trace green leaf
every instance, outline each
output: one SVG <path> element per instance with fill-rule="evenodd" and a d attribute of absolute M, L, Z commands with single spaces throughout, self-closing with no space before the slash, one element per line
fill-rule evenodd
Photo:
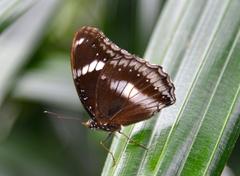
<path fill-rule="evenodd" d="M 34 5 L 31 9 L 20 18 L 12 25 L 3 32 L 0 39 L 0 46 L 1 44 L 0 53 L 0 62 L 5 64 L 0 65 L 0 108 L 6 96 L 9 91 L 10 86 L 16 83 L 14 79 L 17 74 L 24 65 L 31 54 L 34 52 L 35 48 L 39 43 L 40 39 L 43 34 L 45 27 L 48 23 L 47 23 L 51 16 L 53 11 L 57 5 L 56 1 L 53 0 L 49 2 L 40 1 Z M 38 16 L 38 18 L 34 20 L 31 18 L 34 16 Z M 42 13 L 43 6 L 45 9 L 45 13 Z M 17 43 L 21 40 L 21 44 Z M 32 26 L 27 28 L 26 26 Z"/>
<path fill-rule="evenodd" d="M 0 113 L 2 118 L 0 118 L 0 122 L 2 126 L 0 140 L 5 139 L 9 133 L 18 113 L 18 108 L 12 107 L 12 113 L 10 110 L 9 105 L 5 105 L 7 97 L 13 86 L 16 82 L 16 78 L 21 69 L 24 67 L 29 57 L 34 51 L 36 46 L 39 44 L 41 36 L 43 35 L 44 29 L 48 23 L 47 23 L 51 16 L 53 11 L 57 5 L 56 1 L 52 0 L 47 2 L 43 1 L 40 1 L 33 6 L 23 15 L 14 22 L 14 24 L 12 20 L 12 25 L 7 28 L 1 33 L 0 42 L 1 47 L 0 50 L 0 88 Z M 3 11 L 1 11 L 0 16 L 0 29 L 3 19 Z M 7 2 L 4 1 L 0 3 L 11 4 L 16 1 L 11 1 Z M 4 6 L 0 6 L 0 10 L 9 9 Z M 39 16 L 35 20 L 31 20 L 33 16 Z M 42 13 L 43 6 L 45 9 L 45 13 Z M 17 13 L 17 11 L 13 9 L 12 13 Z M 8 111 L 4 109 L 8 109 L 9 113 Z M 25 27 L 30 26 L 32 27 Z"/>
<path fill-rule="evenodd" d="M 0 33 L 4 31 L 8 26 L 14 23 L 16 19 L 17 19 L 23 14 L 34 4 L 34 0 L 20 0 L 22 1 L 16 0 L 2 0 L 0 3 Z"/>
<path fill-rule="evenodd" d="M 125 128 L 122 130 L 134 140 L 148 147 L 148 152 L 124 139 L 124 137 L 117 134 L 112 143 L 111 150 L 116 159 L 116 165 L 112 168 L 112 159 L 109 154 L 103 170 L 102 175 L 207 175 L 220 175 L 235 143 L 239 135 L 240 79 L 239 80 L 240 70 L 240 1 L 236 0 L 206 1 L 188 0 L 184 1 L 170 0 L 166 5 L 145 54 L 145 58 L 151 58 L 153 62 L 163 65 L 163 67 L 170 75 L 175 85 L 177 102 L 172 106 L 165 109 L 159 114 L 149 120 Z"/>

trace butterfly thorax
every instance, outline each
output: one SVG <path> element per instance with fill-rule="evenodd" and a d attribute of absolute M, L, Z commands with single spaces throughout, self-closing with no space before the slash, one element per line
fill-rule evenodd
<path fill-rule="evenodd" d="M 116 124 L 104 123 L 96 121 L 92 119 L 91 119 L 86 122 L 81 123 L 88 128 L 93 129 L 97 129 L 110 132 L 119 131 L 120 131 L 121 127 L 120 125 Z"/>

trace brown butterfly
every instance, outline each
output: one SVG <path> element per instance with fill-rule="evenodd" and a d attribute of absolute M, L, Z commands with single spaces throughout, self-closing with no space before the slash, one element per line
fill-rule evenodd
<path fill-rule="evenodd" d="M 163 108 L 173 104 L 175 101 L 174 86 L 169 77 L 168 74 L 163 71 L 161 66 L 153 65 L 138 57 L 129 53 L 125 50 L 120 48 L 112 42 L 99 30 L 93 27 L 82 27 L 75 35 L 73 40 L 71 54 L 71 66 L 73 78 L 78 94 L 82 103 L 89 114 L 91 119 L 84 123 L 85 127 L 99 129 L 110 132 L 120 131 L 122 126 L 124 126 L 148 119 L 156 112 L 158 112 Z"/>

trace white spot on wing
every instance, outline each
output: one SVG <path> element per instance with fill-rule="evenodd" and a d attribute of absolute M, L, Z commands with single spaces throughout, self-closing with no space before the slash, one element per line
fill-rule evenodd
<path fill-rule="evenodd" d="M 123 96 L 127 98 L 128 98 L 130 93 L 134 86 L 134 85 L 130 83 L 129 82 L 122 93 Z"/>
<path fill-rule="evenodd" d="M 116 51 L 119 51 L 120 49 L 117 45 L 113 44 L 111 44 L 111 48 Z"/>
<path fill-rule="evenodd" d="M 76 79 L 77 78 L 77 74 L 76 69 L 73 69 L 73 78 Z"/>
<path fill-rule="evenodd" d="M 123 80 L 119 82 L 117 81 L 112 80 L 110 87 L 111 90 L 116 90 L 116 93 L 121 93 L 121 96 L 124 97 L 130 101 L 135 104 L 137 104 L 144 107 L 152 106 L 153 104 L 151 103 L 156 103 L 155 100 L 155 98 L 150 96 L 150 97 L 146 94 L 142 92 L 138 88 L 134 86 L 135 85 L 129 82 L 127 84 L 126 81 Z M 117 90 L 116 87 L 116 83 L 118 83 Z M 123 92 L 122 89 L 122 88 L 124 88 Z"/>
<path fill-rule="evenodd" d="M 82 75 L 85 75 L 88 71 L 88 69 L 89 65 L 85 65 L 82 70 Z"/>
<path fill-rule="evenodd" d="M 95 61 L 91 62 L 89 68 L 89 72 L 91 72 L 95 69 L 97 62 L 97 60 L 93 60 Z"/>
<path fill-rule="evenodd" d="M 101 61 L 99 61 L 96 67 L 96 71 L 100 70 L 104 67 L 105 63 Z"/>
<path fill-rule="evenodd" d="M 131 54 L 126 51 L 127 50 L 122 49 L 121 48 L 121 53 L 125 55 L 129 55 Z"/>
<path fill-rule="evenodd" d="M 106 45 L 104 43 L 100 43 L 100 48 L 101 46 L 103 50 L 106 50 Z"/>
<path fill-rule="evenodd" d="M 110 39 L 105 38 L 104 41 L 106 45 L 110 45 L 111 44 L 109 40 Z"/>
<path fill-rule="evenodd" d="M 105 80 L 106 78 L 105 74 L 104 76 L 103 74 L 101 77 L 101 80 Z"/>
<path fill-rule="evenodd" d="M 81 69 L 78 69 L 77 72 L 77 76 L 80 77 L 81 75 Z"/>
<path fill-rule="evenodd" d="M 110 55 L 112 57 L 116 54 L 111 50 L 106 50 L 106 53 Z"/>
<path fill-rule="evenodd" d="M 130 93 L 129 97 L 133 97 L 135 95 L 139 93 L 139 90 L 137 89 L 133 86 L 133 88 L 131 92 Z"/>
<path fill-rule="evenodd" d="M 116 92 L 119 94 L 120 94 L 124 91 L 126 84 L 127 86 L 127 81 L 123 80 L 119 81 L 119 82 L 117 86 Z"/>
<path fill-rule="evenodd" d="M 81 45 L 83 43 L 84 39 L 85 38 L 80 38 L 80 39 L 76 41 L 76 46 Z"/>

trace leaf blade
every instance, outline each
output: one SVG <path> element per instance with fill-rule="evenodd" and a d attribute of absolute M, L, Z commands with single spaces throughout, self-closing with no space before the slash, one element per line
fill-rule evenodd
<path fill-rule="evenodd" d="M 129 143 L 123 147 L 124 141 L 120 142 L 122 138 L 114 140 L 111 148 L 113 152 L 117 151 L 118 162 L 115 168 L 105 167 L 102 174 L 105 175 L 126 175 L 130 174 L 147 175 L 199 175 L 211 173 L 214 175 L 223 169 L 223 165 L 211 171 L 211 162 L 216 155 L 209 150 L 213 149 L 217 154 L 220 147 L 216 147 L 224 131 L 229 124 L 226 124 L 231 116 L 219 116 L 219 123 L 215 123 L 215 116 L 220 112 L 229 112 L 238 99 L 238 89 L 240 82 L 235 79 L 233 93 L 226 88 L 226 83 L 222 81 L 224 76 L 228 73 L 237 75 L 240 71 L 240 67 L 237 61 L 238 56 L 228 57 L 232 51 L 236 52 L 236 41 L 240 40 L 238 34 L 240 23 L 240 15 L 237 9 L 240 7 L 240 3 L 236 0 L 218 1 L 202 1 L 190 0 L 188 1 L 183 1 L 178 12 L 182 15 L 182 19 L 175 20 L 172 25 L 170 34 L 164 38 L 164 28 L 169 20 L 171 24 L 171 16 L 168 17 L 175 1 L 170 1 L 166 7 L 161 19 L 162 21 L 158 23 L 157 29 L 146 53 L 147 58 L 157 58 L 173 77 L 176 88 L 177 101 L 175 105 L 163 110 L 158 118 L 154 117 L 150 120 L 128 127 L 126 132 L 135 140 L 150 147 L 148 153 L 139 149 L 134 148 Z M 218 104 L 219 98 L 219 90 L 227 92 L 225 99 L 229 98 L 230 103 L 222 111 L 214 107 L 222 108 Z M 212 126 L 216 125 L 216 130 L 212 133 L 206 133 L 201 129 L 206 129 L 210 128 L 208 124 L 209 120 Z M 227 140 L 239 134 L 239 130 L 233 129 L 228 136 L 222 140 Z M 208 110 L 214 108 L 215 115 L 209 116 Z M 190 28 L 184 36 L 179 36 L 186 28 Z M 200 148 L 206 148 L 205 155 L 202 155 Z M 233 63 L 236 69 L 230 68 L 228 62 Z M 158 46 L 159 42 L 163 37 L 163 46 Z M 194 148 L 195 154 L 192 150 L 197 144 L 198 148 Z M 227 76 L 227 82 L 232 77 Z M 219 161 L 223 160 L 219 154 Z M 183 41 L 182 46 L 177 47 Z M 191 20 L 193 17 L 197 22 Z M 201 161 L 200 156 L 204 158 Z M 205 136 L 200 138 L 200 135 Z M 112 161 L 107 160 L 107 163 Z"/>

